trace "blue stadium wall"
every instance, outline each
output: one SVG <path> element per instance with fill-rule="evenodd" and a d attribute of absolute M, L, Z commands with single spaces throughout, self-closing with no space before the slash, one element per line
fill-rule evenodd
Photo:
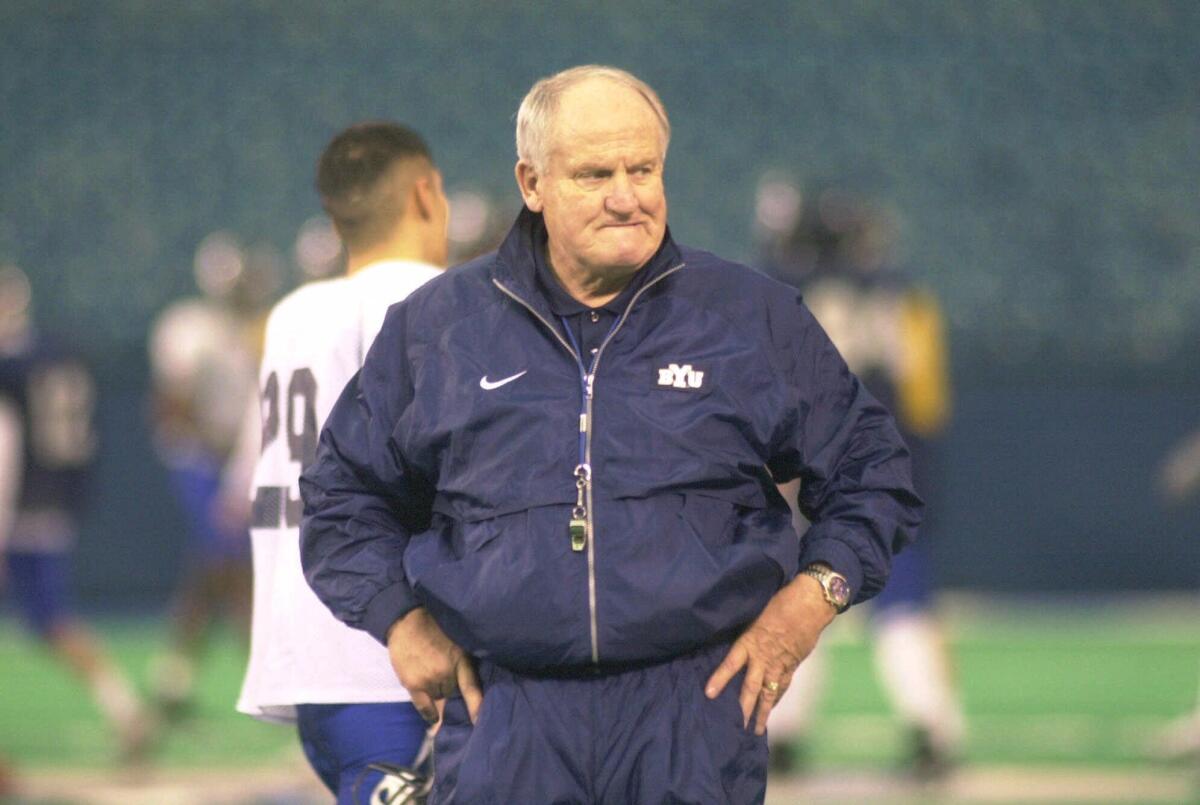
<path fill-rule="evenodd" d="M 688 243 L 754 263 L 752 215 L 756 182 L 768 171 L 803 181 L 842 181 L 889 201 L 902 213 L 905 263 L 919 280 L 939 293 L 950 317 L 958 408 L 949 442 L 935 554 L 948 586 L 1031 591 L 1194 588 L 1200 503 L 1168 508 L 1153 490 L 1162 453 L 1200 421 L 1200 6 L 1187 2 L 609 2 L 602 3 L 28 2 L 0 3 L 0 257 L 22 265 L 33 279 L 39 324 L 83 344 L 96 363 L 102 382 L 103 463 L 77 576 L 85 599 L 136 602 L 161 601 L 181 562 L 181 526 L 147 436 L 145 333 L 154 314 L 192 290 L 191 255 L 202 236 L 220 227 L 287 251 L 301 222 L 320 211 L 310 187 L 313 159 L 334 130 L 356 119 L 386 117 L 408 122 L 428 135 L 451 187 L 474 186 L 514 206 L 512 125 L 515 107 L 532 80 L 567 65 L 593 61 L 617 64 L 642 75 L 661 92 L 675 126 L 667 174 L 673 231 Z"/>

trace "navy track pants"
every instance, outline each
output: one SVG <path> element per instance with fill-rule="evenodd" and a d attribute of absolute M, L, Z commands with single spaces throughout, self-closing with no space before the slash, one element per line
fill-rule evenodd
<path fill-rule="evenodd" d="M 471 725 L 462 698 L 448 700 L 434 750 L 435 787 L 430 802 L 439 805 L 664 805 L 668 803 L 694 803 L 698 805 L 751 805 L 765 800 L 767 761 L 767 740 L 743 728 L 738 698 L 743 676 L 735 677 L 717 700 L 707 700 L 702 689 L 729 647 L 719 645 L 660 664 L 605 674 L 555 678 L 522 675 L 485 662 L 479 668 L 484 699 L 477 724 Z"/>

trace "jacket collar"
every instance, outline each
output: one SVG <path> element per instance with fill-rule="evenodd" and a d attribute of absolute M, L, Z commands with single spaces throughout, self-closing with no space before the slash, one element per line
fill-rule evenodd
<path fill-rule="evenodd" d="M 536 280 L 537 254 L 548 240 L 542 214 L 530 211 L 526 206 L 521 211 L 498 251 L 493 270 L 493 278 L 545 314 L 549 311 L 549 301 Z M 644 284 L 681 263 L 682 259 L 680 250 L 674 241 L 668 226 L 658 250 L 638 272 L 638 283 Z"/>

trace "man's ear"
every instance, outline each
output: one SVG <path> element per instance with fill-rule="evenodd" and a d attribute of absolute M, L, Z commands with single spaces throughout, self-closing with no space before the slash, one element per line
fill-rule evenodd
<path fill-rule="evenodd" d="M 435 214 L 436 195 L 435 178 L 432 172 L 418 177 L 412 183 L 412 199 L 414 211 L 423 220 L 431 220 Z"/>
<path fill-rule="evenodd" d="M 540 176 L 532 165 L 522 160 L 517 162 L 515 169 L 516 180 L 525 203 L 532 212 L 538 213 L 542 211 L 543 203 L 540 191 Z"/>

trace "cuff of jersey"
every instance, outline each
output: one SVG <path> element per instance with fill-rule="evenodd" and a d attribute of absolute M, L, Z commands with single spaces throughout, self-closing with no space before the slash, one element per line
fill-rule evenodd
<path fill-rule="evenodd" d="M 368 604 L 362 620 L 362 628 L 383 645 L 387 646 L 387 634 L 391 626 L 400 618 L 419 605 L 409 585 L 405 582 L 399 582 L 380 591 Z"/>
<path fill-rule="evenodd" d="M 801 570 L 814 563 L 823 563 L 846 578 L 851 591 L 850 604 L 856 603 L 863 584 L 863 572 L 861 563 L 854 551 L 846 544 L 836 539 L 823 539 L 810 543 L 806 542 L 802 551 L 799 566 Z"/>

